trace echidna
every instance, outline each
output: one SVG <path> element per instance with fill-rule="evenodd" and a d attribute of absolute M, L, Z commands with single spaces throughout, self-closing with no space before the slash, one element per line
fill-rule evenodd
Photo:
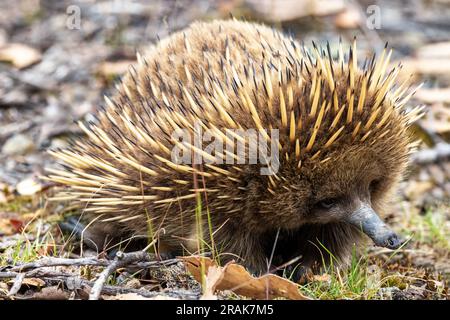
<path fill-rule="evenodd" d="M 345 55 L 341 44 L 334 58 L 329 45 L 322 48 L 313 44 L 309 51 L 295 40 L 263 25 L 232 20 L 196 23 L 158 43 L 145 57 L 138 56 L 138 62 L 123 79 L 115 96 L 106 99 L 106 106 L 96 115 L 96 121 L 78 124 L 88 137 L 73 142 L 67 149 L 51 151 L 52 155 L 64 162 L 63 169 L 51 169 L 48 179 L 66 187 L 56 199 L 70 200 L 78 205 L 96 233 L 119 239 L 138 236 L 157 240 L 157 247 L 171 253 L 196 252 L 202 246 L 239 261 L 255 272 L 261 272 L 299 256 L 302 265 L 307 267 L 322 261 L 321 250 L 326 247 L 339 261 L 345 261 L 354 245 L 364 242 L 364 232 L 376 245 L 394 249 L 401 245 L 401 240 L 377 215 L 383 213 L 386 201 L 404 172 L 413 141 L 407 131 L 408 126 L 421 115 L 421 107 L 408 110 L 405 106 L 411 94 L 407 84 L 394 84 L 400 68 L 389 69 L 390 52 L 384 50 L 379 58 L 367 58 L 363 67 L 358 64 L 355 41 Z M 262 175 L 260 168 L 268 166 L 262 161 L 252 165 L 237 156 L 239 134 L 226 135 L 232 129 L 254 129 L 277 152 L 279 165 L 272 174 Z M 203 148 L 209 140 L 199 145 L 174 138 L 174 132 L 182 128 L 194 136 L 196 126 L 221 138 L 231 150 L 209 154 Z M 173 147 L 204 160 L 199 164 L 181 163 L 173 159 Z M 274 142 L 269 132 L 278 128 L 279 138 Z M 230 164 L 219 162 L 228 156 L 236 161 Z"/>

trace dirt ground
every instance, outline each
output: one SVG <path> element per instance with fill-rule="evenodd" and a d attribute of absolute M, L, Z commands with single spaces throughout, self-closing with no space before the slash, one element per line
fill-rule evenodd
<path fill-rule="evenodd" d="M 38 267 L 24 278 L 13 272 L 15 266 L 49 257 L 79 258 L 84 257 L 106 258 L 88 250 L 81 251 L 78 241 L 63 234 L 58 225 L 74 209 L 62 203 L 49 203 L 47 199 L 52 190 L 50 185 L 38 179 L 54 161 L 45 151 L 49 148 L 65 147 L 69 138 L 83 135 L 75 121 L 92 119 L 90 114 L 104 103 L 103 96 L 114 92 L 114 84 L 135 60 L 136 54 L 172 32 L 183 28 L 196 20 L 235 17 L 264 22 L 292 34 L 309 46 L 312 40 L 319 43 L 329 40 L 333 50 L 340 39 L 349 44 L 356 35 L 361 53 L 380 52 L 386 43 L 393 49 L 392 64 L 403 63 L 401 78 L 411 77 L 411 83 L 425 82 L 412 99 L 411 105 L 426 105 L 426 114 L 412 129 L 421 142 L 387 219 L 394 228 L 410 240 L 407 246 L 395 252 L 373 247 L 366 250 L 349 272 L 330 271 L 314 276 L 300 287 L 300 292 L 308 297 L 323 299 L 448 299 L 450 274 L 450 23 L 450 2 L 446 0 L 388 1 L 331 1 L 325 5 L 322 1 L 299 0 L 291 7 L 286 5 L 289 1 L 224 0 L 218 1 L 203 0 L 107 1 L 79 1 L 21 0 L 0 2 L 0 299 L 86 299 L 94 281 L 105 265 L 100 263 L 46 267 L 41 275 Z M 115 273 L 102 292 L 103 299 L 122 299 L 141 297 L 198 299 L 205 291 L 186 271 L 182 261 L 175 260 L 169 263 L 153 265 L 135 274 L 129 270 Z M 242 297 L 230 291 L 217 293 L 219 299 L 238 298 Z"/>

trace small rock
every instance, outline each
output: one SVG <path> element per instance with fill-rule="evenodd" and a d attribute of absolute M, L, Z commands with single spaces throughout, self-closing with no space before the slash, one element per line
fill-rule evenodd
<path fill-rule="evenodd" d="M 23 155 L 33 150 L 34 148 L 34 144 L 30 137 L 27 136 L 23 134 L 16 134 L 10 138 L 6 141 L 2 148 L 2 153 L 9 156 L 18 155 Z"/>
<path fill-rule="evenodd" d="M 19 194 L 25 196 L 30 196 L 42 190 L 42 186 L 39 182 L 32 178 L 29 178 L 24 180 L 17 184 L 16 189 Z"/>

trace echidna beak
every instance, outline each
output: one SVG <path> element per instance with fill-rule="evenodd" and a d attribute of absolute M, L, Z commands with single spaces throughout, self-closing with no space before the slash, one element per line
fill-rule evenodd
<path fill-rule="evenodd" d="M 349 216 L 348 215 L 347 221 L 357 227 L 362 229 L 362 231 L 374 241 L 375 245 L 392 249 L 397 249 L 403 244 L 403 240 L 382 221 L 377 214 L 371 207 L 366 204 L 362 204 L 362 205 Z"/>

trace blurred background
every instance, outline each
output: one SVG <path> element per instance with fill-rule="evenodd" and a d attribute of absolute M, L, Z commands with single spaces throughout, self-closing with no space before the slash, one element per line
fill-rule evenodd
<path fill-rule="evenodd" d="M 450 0 L 363 0 L 359 1 L 329 0 L 157 0 L 146 1 L 116 0 L 95 1 L 2 0 L 0 4 L 0 236 L 7 237 L 15 234 L 26 221 L 25 213 L 34 212 L 33 205 L 42 207 L 42 197 L 35 203 L 16 203 L 19 196 L 33 196 L 48 187 L 36 179 L 52 161 L 45 151 L 49 147 L 55 148 L 65 146 L 68 138 L 81 133 L 74 120 L 89 120 L 90 114 L 103 104 L 103 96 L 114 90 L 114 84 L 135 60 L 135 54 L 176 30 L 182 29 L 194 21 L 233 17 L 267 23 L 292 35 L 309 46 L 312 40 L 321 43 L 329 40 L 333 50 L 341 39 L 347 44 L 356 36 L 361 58 L 382 50 L 387 41 L 393 50 L 392 64 L 403 63 L 401 78 L 410 80 L 412 84 L 425 83 L 411 100 L 411 105 L 426 104 L 427 115 L 412 129 L 422 142 L 394 204 L 393 211 L 387 218 L 399 230 L 414 237 L 417 250 L 406 251 L 398 257 L 397 267 L 420 267 L 448 278 L 450 274 L 450 204 Z"/>

